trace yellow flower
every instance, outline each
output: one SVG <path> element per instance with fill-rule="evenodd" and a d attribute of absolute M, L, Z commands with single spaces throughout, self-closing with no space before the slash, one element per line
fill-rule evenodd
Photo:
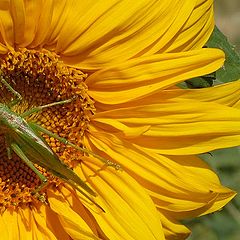
<path fill-rule="evenodd" d="M 213 17 L 212 0 L 174 0 L 106 1 L 36 0 L 32 1 L 14 0 L 0 1 L 0 64 L 3 75 L 24 98 L 13 111 L 22 112 L 33 107 L 75 97 L 71 103 L 52 107 L 31 116 L 27 121 L 36 121 L 47 129 L 67 139 L 77 145 L 86 147 L 98 155 L 121 165 L 122 171 L 106 166 L 94 156 L 85 156 L 80 152 L 44 134 L 45 139 L 61 160 L 70 166 L 98 194 L 93 200 L 101 206 L 103 211 L 69 186 L 40 167 L 37 169 L 49 178 L 49 184 L 42 192 L 46 198 L 46 204 L 37 200 L 31 193 L 39 184 L 39 180 L 31 170 L 15 155 L 12 160 L 8 159 L 3 135 L 1 135 L 0 185 L 0 230 L 2 239 L 103 239 L 120 240 L 185 239 L 189 233 L 188 229 L 179 223 L 181 219 L 202 215 L 218 210 L 234 197 L 235 193 L 221 185 L 215 173 L 211 171 L 207 165 L 194 155 L 215 149 L 238 145 L 240 141 L 240 110 L 232 107 L 239 99 L 239 82 L 209 89 L 197 90 L 182 90 L 172 87 L 176 84 L 187 79 L 213 72 L 223 64 L 224 54 L 218 49 L 201 49 L 207 40 L 213 28 Z M 8 90 L 1 86 L 1 102 L 8 102 L 12 97 Z"/>

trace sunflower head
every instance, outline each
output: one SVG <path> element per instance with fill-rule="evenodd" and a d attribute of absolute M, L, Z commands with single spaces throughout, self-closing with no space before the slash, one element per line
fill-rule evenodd
<path fill-rule="evenodd" d="M 87 94 L 87 87 L 84 81 L 87 75 L 76 69 L 64 65 L 56 54 L 45 50 L 40 51 L 23 49 L 18 49 L 18 51 L 11 51 L 0 59 L 0 66 L 2 75 L 9 83 L 23 98 L 17 105 L 13 106 L 14 111 L 20 114 L 34 107 L 43 105 L 67 99 L 75 98 L 72 102 L 60 106 L 58 105 L 46 108 L 39 112 L 33 114 L 26 120 L 36 122 L 43 127 L 60 136 L 66 138 L 78 146 L 82 146 L 82 141 L 85 131 L 87 131 L 90 120 L 95 111 L 94 102 Z M 20 158 L 15 154 L 10 159 L 7 154 L 5 140 L 6 135 L 3 130 L 0 135 L 2 160 L 0 162 L 0 193 L 2 196 L 0 205 L 2 213 L 7 208 L 11 207 L 15 208 L 22 205 L 30 204 L 35 201 L 31 193 L 40 184 L 40 180 L 32 170 L 26 166 Z M 82 153 L 45 134 L 44 137 L 48 144 L 62 161 L 72 168 L 81 162 Z M 8 105 L 16 96 L 2 85 L 1 97 L 0 101 Z M 39 171 L 48 178 L 50 184 L 60 185 L 60 181 L 43 168 L 39 166 L 36 166 Z"/>
<path fill-rule="evenodd" d="M 39 171 L 48 178 L 49 184 L 41 193 L 47 204 L 43 204 L 30 194 L 40 183 L 38 178 L 13 152 L 11 160 L 6 150 L 5 131 L 0 131 L 0 231 L 3 235 L 3 239 L 15 239 L 23 236 L 30 239 L 34 236 L 38 239 L 117 239 L 145 239 L 150 240 L 185 239 L 190 231 L 178 222 L 183 219 L 209 213 L 219 209 L 232 199 L 235 193 L 221 185 L 215 173 L 202 161 L 194 155 L 220 148 L 229 147 L 239 144 L 240 112 L 236 108 L 228 107 L 239 99 L 239 93 L 232 87 L 219 87 L 217 91 L 204 89 L 198 91 L 178 89 L 176 85 L 180 82 L 216 71 L 224 62 L 224 53 L 217 49 L 202 49 L 211 33 L 214 26 L 212 0 L 161 0 L 140 0 L 133 3 L 128 0 L 115 1 L 37 0 L 32 1 L 18 0 L 0 1 L 0 67 L 2 76 L 23 98 L 11 109 L 19 115 L 35 107 L 71 99 L 68 103 L 45 108 L 26 118 L 27 123 L 35 122 L 50 131 L 80 147 L 85 147 L 96 155 L 86 156 L 69 144 L 65 144 L 46 134 L 41 135 L 61 161 L 73 169 L 75 173 L 98 194 L 93 200 L 105 210 L 97 212 L 95 206 L 66 183 L 62 182 L 40 166 L 36 166 Z M 0 95 L 0 102 L 7 105 L 15 98 L 12 92 L 2 85 Z M 118 171 L 103 164 L 99 156 L 121 165 L 125 171 Z"/>

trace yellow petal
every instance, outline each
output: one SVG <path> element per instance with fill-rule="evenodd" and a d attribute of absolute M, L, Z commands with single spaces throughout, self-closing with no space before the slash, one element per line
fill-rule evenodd
<path fill-rule="evenodd" d="M 82 170 L 88 182 L 96 192 L 98 196 L 96 200 L 104 210 L 106 212 L 98 213 L 89 209 L 102 230 L 109 239 L 116 240 L 129 239 L 127 240 L 144 239 L 153 240 L 160 239 L 165 239 L 163 233 L 159 216 L 155 207 L 152 201 L 145 191 L 136 181 L 123 171 L 118 171 L 110 167 L 102 169 L 103 165 L 101 162 L 95 161 L 94 162 L 86 161 L 82 167 Z"/>
<path fill-rule="evenodd" d="M 181 155 L 197 154 L 207 152 L 215 149 L 236 146 L 240 144 L 240 110 L 211 102 L 200 102 L 192 99 L 190 100 L 179 98 L 174 98 L 157 104 L 143 105 L 141 106 L 139 101 L 139 106 L 106 111 L 100 112 L 95 115 L 92 124 L 104 131 L 116 134 L 125 138 L 145 149 L 150 149 L 160 154 Z M 142 135 L 131 135 L 134 128 L 145 127 L 146 127 L 144 132 L 134 132 Z"/>
<path fill-rule="evenodd" d="M 28 208 L 20 208 L 16 211 L 12 211 L 6 210 L 1 216 L 1 222 L 0 226 L 1 232 L 1 238 L 5 240 L 21 239 L 28 239 L 37 240 L 41 239 L 50 240 L 57 240 L 59 235 L 52 232 L 52 228 L 48 224 L 49 219 L 47 219 L 44 213 L 46 206 L 42 206 L 41 209 L 37 210 L 33 208 L 32 209 Z M 69 240 L 66 234 L 61 235 L 61 240 Z M 55 225 L 59 222 L 55 219 Z M 61 233 L 61 226 L 58 227 Z"/>
<path fill-rule="evenodd" d="M 172 33 L 171 38 L 175 35 L 185 22 L 191 13 L 194 7 L 195 1 L 181 1 L 177 0 L 163 1 L 159 1 L 141 0 L 137 1 L 133 4 L 128 0 L 121 1 L 97 1 L 77 7 L 74 14 L 68 19 L 62 31 L 58 46 L 57 51 L 62 53 L 65 61 L 69 64 L 76 64 L 83 69 L 97 69 L 114 63 L 118 63 L 149 51 L 156 43 L 161 42 L 153 51 L 155 52 L 168 43 L 168 38 L 161 41 L 162 37 L 168 32 L 170 26 L 174 26 Z"/>
<path fill-rule="evenodd" d="M 150 104 L 155 104 L 160 102 L 158 101 L 165 102 L 170 101 L 174 102 L 178 99 L 187 99 L 189 102 L 193 100 L 197 100 L 203 102 L 213 102 L 221 104 L 228 106 L 239 108 L 240 104 L 240 80 L 235 81 L 206 88 L 196 89 L 181 89 L 177 87 L 172 87 L 168 89 L 161 90 L 161 99 L 159 99 L 159 93 L 154 94 L 146 97 L 142 100 L 137 100 L 130 103 L 117 105 L 111 107 L 110 105 L 98 104 L 99 108 L 104 110 L 118 108 L 122 108 L 130 106 L 138 106 L 144 102 L 145 105 Z"/>
<path fill-rule="evenodd" d="M 181 240 L 188 239 L 186 238 L 190 235 L 190 231 L 189 229 L 166 214 L 164 214 L 161 212 L 159 212 L 159 213 L 163 227 L 164 232 L 166 239 L 171 240 Z"/>
<path fill-rule="evenodd" d="M 111 159 L 121 165 L 124 170 L 138 181 L 141 185 L 147 189 L 149 194 L 157 205 L 160 211 L 168 211 L 169 216 L 176 218 L 184 218 L 192 216 L 196 216 L 218 210 L 234 197 L 235 193 L 227 188 L 222 187 L 215 173 L 211 171 L 205 163 L 196 157 L 190 156 L 186 157 L 174 156 L 169 157 L 156 154 L 133 145 L 130 142 L 122 141 L 115 136 L 108 133 L 98 132 L 91 131 L 89 138 L 95 148 L 93 152 L 104 155 L 107 159 Z"/>
<path fill-rule="evenodd" d="M 156 104 L 160 102 L 165 102 L 169 101 L 174 102 L 178 99 L 186 99 L 190 101 L 197 100 L 203 102 L 213 102 L 233 107 L 238 108 L 240 107 L 240 80 L 218 85 L 212 87 L 197 89 L 181 89 L 175 86 L 173 86 L 167 89 L 163 89 L 161 92 L 161 98 L 159 98 L 159 93 L 154 94 L 147 96 L 142 99 L 137 99 L 134 101 L 129 102 L 116 105 L 108 105 L 100 103 L 96 103 L 98 109 L 102 111 L 119 108 L 124 108 L 137 106 L 141 105 Z"/>
<path fill-rule="evenodd" d="M 228 106 L 232 106 L 238 108 L 240 107 L 240 80 L 232 82 L 231 82 L 224 84 L 222 84 L 212 87 L 200 89 L 182 89 L 166 90 L 162 92 L 164 96 L 172 99 L 176 97 L 187 99 L 191 101 L 192 99 L 207 102 L 214 102 Z"/>
<path fill-rule="evenodd" d="M 48 33 L 43 43 L 40 43 L 45 47 L 53 51 L 56 51 L 57 44 L 60 36 L 60 34 L 68 18 L 70 18 L 76 11 L 76 5 L 84 5 L 83 1 L 79 2 L 80 1 L 70 0 L 54 0 L 52 3 L 51 10 L 52 8 L 51 22 L 49 22 L 49 26 L 47 26 L 45 30 L 48 29 Z M 45 8 L 42 9 L 43 13 L 45 12 Z M 90 0 L 89 1 L 86 2 L 90 2 Z"/>
<path fill-rule="evenodd" d="M 73 1 L 59 0 L 47 0 L 49 1 L 41 0 L 31 1 L 15 0 L 12 1 L 1 1 L 0 6 L 0 28 L 2 37 L 1 44 L 0 52 L 3 53 L 4 49 L 1 52 L 1 48 L 6 48 L 25 47 L 32 48 L 41 46 L 46 45 L 47 48 L 52 47 L 53 43 L 55 49 L 57 41 L 61 30 L 66 19 L 71 14 L 71 10 L 73 10 Z"/>
<path fill-rule="evenodd" d="M 175 36 L 176 37 L 171 37 L 171 33 L 168 29 L 166 35 L 169 35 L 169 42 L 167 46 L 162 49 L 166 52 L 172 52 L 185 51 L 193 49 L 197 49 L 203 47 L 206 43 L 212 32 L 214 27 L 213 6 L 213 0 L 198 0 L 195 4 L 195 6 L 193 10 L 185 23 Z M 179 14 L 179 18 L 181 18 L 181 14 Z M 175 29 L 175 25 L 171 27 Z"/>
<path fill-rule="evenodd" d="M 35 231 L 36 239 L 47 239 L 52 240 L 54 239 L 59 240 L 57 239 L 66 240 L 70 240 L 70 236 L 66 233 L 58 219 L 58 216 L 55 214 L 53 212 L 48 206 L 43 205 L 38 208 L 40 209 L 26 209 L 29 211 L 29 215 L 32 214 L 36 227 L 35 226 Z M 34 232 L 33 229 L 32 232 Z"/>
<path fill-rule="evenodd" d="M 60 195 L 51 191 L 48 191 L 49 201 L 51 209 L 58 215 L 59 220 L 61 223 L 65 231 L 75 240 L 99 240 L 100 238 L 96 235 L 94 233 L 90 226 L 88 225 L 88 221 L 87 221 L 81 217 L 85 215 L 83 211 L 81 215 L 77 213 L 77 209 L 75 212 L 74 208 L 71 208 L 70 205 L 63 196 Z M 79 204 L 81 204 L 80 201 Z M 76 208 L 78 208 L 77 205 Z"/>
<path fill-rule="evenodd" d="M 41 13 L 39 10 L 41 9 L 41 5 L 45 4 L 40 1 L 28 1 L 26 5 L 23 0 L 15 0 L 13 1 L 2 1 L 0 8 L 4 14 L 3 16 L 1 13 L 1 21 L 2 23 L 1 32 L 3 36 L 7 36 L 6 40 L 4 41 L 6 45 L 11 45 L 9 46 L 14 47 L 19 44 L 21 46 L 28 46 L 33 40 L 35 36 L 36 32 L 37 23 Z M 46 27 L 45 29 L 44 31 L 46 31 Z"/>
<path fill-rule="evenodd" d="M 50 212 L 47 206 L 43 205 L 38 208 L 39 209 L 33 208 L 29 208 L 29 207 L 21 209 L 17 212 L 18 220 L 18 225 L 20 237 L 16 239 L 31 239 L 36 240 L 40 239 L 53 240 L 57 240 L 59 235 L 59 233 L 64 233 L 60 236 L 62 240 L 69 240 L 69 236 L 66 235 L 66 233 L 62 232 L 62 227 L 58 225 L 58 230 L 59 232 L 55 234 L 55 233 L 49 223 L 52 219 L 52 224 L 57 224 L 59 223 L 57 218 L 55 215 L 54 219 L 48 218 L 48 216 L 46 216 L 46 212 Z"/>
<path fill-rule="evenodd" d="M 20 0 L 15 0 L 11 2 L 10 12 L 13 18 L 13 22 L 14 24 L 13 28 L 14 36 L 14 46 L 25 47 L 29 46 L 34 40 L 38 38 L 42 35 L 44 35 L 44 32 L 48 31 L 48 27 L 51 20 L 51 12 L 52 10 L 51 5 L 52 1 L 29 1 L 26 3 Z M 40 11 L 43 6 L 47 10 L 43 12 Z"/>
<path fill-rule="evenodd" d="M 6 54 L 8 52 L 8 48 L 3 44 L 0 43 L 0 54 Z"/>
<path fill-rule="evenodd" d="M 114 104 L 126 102 L 152 94 L 177 83 L 193 77 L 203 75 L 212 72 L 217 69 L 222 65 L 224 58 L 223 52 L 216 49 L 203 49 L 200 50 L 178 53 L 161 54 L 148 57 L 144 57 L 130 60 L 125 63 L 95 72 L 91 76 L 87 78 L 86 82 L 89 87 L 89 94 L 96 101 L 109 104 Z"/>
<path fill-rule="evenodd" d="M 122 62 L 134 57 L 143 55 L 148 56 L 156 53 L 171 52 L 178 50 L 180 51 L 200 48 L 205 44 L 213 29 L 214 24 L 212 6 L 212 0 L 197 1 L 193 0 L 181 1 L 177 0 L 165 1 L 137 1 L 133 6 L 130 0 L 120 2 L 112 1 L 99 1 L 83 6 L 78 6 L 80 17 L 77 12 L 68 18 L 69 24 L 66 24 L 64 29 L 61 34 L 61 38 L 59 42 L 57 51 L 62 53 L 62 57 L 67 64 L 76 65 L 82 69 L 94 70 L 114 64 Z M 72 28 L 68 27 L 71 24 Z"/>
<path fill-rule="evenodd" d="M 18 224 L 17 217 L 18 219 L 17 212 L 13 211 L 6 211 L 1 215 L 0 220 L 0 230 L 2 239 L 20 239 Z"/>
<path fill-rule="evenodd" d="M 179 0 L 162 1 L 140 0 L 133 4 L 128 0 L 119 1 L 115 0 L 109 1 L 104 0 L 96 1 L 83 1 L 81 2 L 73 0 L 51 0 L 47 1 L 41 0 L 26 2 L 23 0 L 14 0 L 0 2 L 0 22 L 2 53 L 12 47 L 44 47 L 55 51 L 59 53 L 67 64 L 77 65 L 83 69 L 90 69 L 95 70 L 114 63 L 119 63 L 134 57 L 144 55 L 149 55 L 166 51 L 172 51 L 178 48 L 179 50 L 199 48 L 205 43 L 212 29 L 213 23 L 212 10 L 212 1 L 205 1 L 201 2 L 194 0 L 183 1 Z"/>
<path fill-rule="evenodd" d="M 0 1 L 0 29 L 1 35 L 0 39 L 1 43 L 1 53 L 5 54 L 8 47 L 10 47 L 9 48 L 14 46 L 14 35 L 13 20 L 12 18 L 9 10 L 10 6 L 10 1 Z"/>

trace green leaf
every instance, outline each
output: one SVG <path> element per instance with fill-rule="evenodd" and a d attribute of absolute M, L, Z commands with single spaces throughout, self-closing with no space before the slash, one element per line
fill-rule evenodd
<path fill-rule="evenodd" d="M 215 72 L 204 76 L 198 77 L 188 80 L 185 81 L 178 84 L 176 85 L 179 86 L 179 87 L 184 89 L 188 88 L 193 89 L 200 88 L 204 88 L 213 86 L 213 81 L 217 80 L 216 79 L 216 74 Z"/>
<path fill-rule="evenodd" d="M 215 26 L 214 30 L 207 44 L 207 47 L 216 48 L 222 49 L 225 52 L 226 58 L 225 62 L 223 67 L 216 72 L 216 84 L 230 82 L 230 81 L 234 81 L 240 79 L 240 58 L 239 54 L 235 51 L 235 47 L 229 43 L 226 36 Z"/>
<path fill-rule="evenodd" d="M 234 81 L 240 79 L 240 58 L 239 54 L 235 51 L 235 47 L 229 43 L 229 42 L 226 36 L 215 26 L 214 30 L 207 44 L 206 43 L 206 47 L 222 49 L 224 51 L 226 58 L 225 63 L 224 61 L 224 66 L 215 72 L 207 75 L 195 78 L 188 80 L 183 83 L 178 84 L 179 87 L 184 88 L 200 88 L 211 87 L 211 86 L 229 82 Z"/>
<path fill-rule="evenodd" d="M 185 82 L 188 88 L 204 88 L 213 86 L 213 83 L 216 79 L 216 75 L 217 74 L 213 73 L 211 74 L 210 74 L 196 78 L 190 80 L 186 80 Z"/>

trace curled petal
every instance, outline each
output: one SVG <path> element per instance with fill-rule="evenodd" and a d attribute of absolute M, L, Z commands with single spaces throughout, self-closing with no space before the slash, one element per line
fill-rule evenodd
<path fill-rule="evenodd" d="M 97 102 L 104 103 L 109 105 L 122 103 L 135 100 L 160 91 L 163 89 L 176 84 L 187 79 L 206 74 L 217 70 L 223 63 L 224 59 L 224 55 L 222 51 L 215 49 L 203 49 L 193 51 L 178 53 L 159 54 L 148 57 L 143 57 L 130 60 L 125 63 L 95 72 L 91 76 L 87 78 L 86 82 L 90 88 L 89 93 Z"/>
<path fill-rule="evenodd" d="M 185 240 L 190 234 L 191 233 L 189 229 L 173 218 L 168 215 L 170 214 L 166 214 L 162 212 L 159 212 L 159 213 L 163 227 L 164 234 L 167 240 Z"/>
<path fill-rule="evenodd" d="M 106 155 L 105 157 L 119 163 L 125 171 L 136 179 L 141 185 L 145 187 L 159 209 L 168 212 L 168 214 L 176 219 L 182 219 L 187 217 L 191 217 L 209 213 L 218 210 L 234 197 L 235 193 L 229 189 L 222 186 L 221 185 L 215 173 L 201 160 L 193 156 L 184 157 L 178 156 L 164 156 L 148 151 L 142 149 L 126 141 L 122 141 L 115 136 L 110 134 L 98 131 L 94 132 L 93 130 L 89 138 L 95 151 Z"/>

